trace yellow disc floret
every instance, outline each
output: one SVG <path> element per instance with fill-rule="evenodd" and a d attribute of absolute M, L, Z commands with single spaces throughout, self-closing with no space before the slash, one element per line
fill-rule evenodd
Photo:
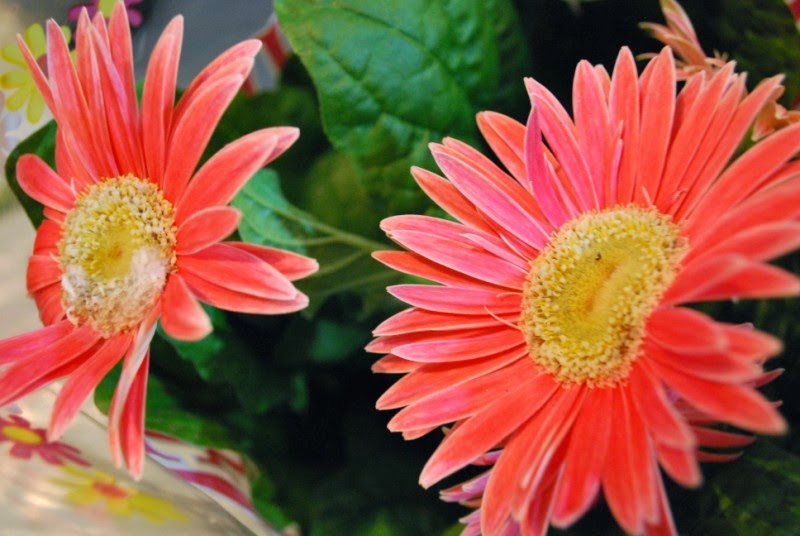
<path fill-rule="evenodd" d="M 62 238 L 58 245 L 60 265 L 62 269 L 63 302 L 68 317 L 76 324 L 86 322 L 106 336 L 131 328 L 139 324 L 153 305 L 163 289 L 167 274 L 174 269 L 176 234 L 172 205 L 164 198 L 160 189 L 153 183 L 129 175 L 103 181 L 89 187 L 77 198 L 75 206 L 66 216 Z"/>
<path fill-rule="evenodd" d="M 630 206 L 586 213 L 566 224 L 554 234 L 549 244 L 533 262 L 524 288 L 523 309 L 520 322 L 533 360 L 563 383 L 585 383 L 592 386 L 611 386 L 625 379 L 639 351 L 647 318 L 673 280 L 681 259 L 687 249 L 687 244 L 670 218 L 652 209 Z"/>

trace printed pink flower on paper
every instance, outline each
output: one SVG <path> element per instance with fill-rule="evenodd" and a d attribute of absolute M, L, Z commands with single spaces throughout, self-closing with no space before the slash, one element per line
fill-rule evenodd
<path fill-rule="evenodd" d="M 46 436 L 46 430 L 42 428 L 33 428 L 27 420 L 17 415 L 11 415 L 6 418 L 0 416 L 0 443 L 8 442 L 12 444 L 9 453 L 12 457 L 20 459 L 30 459 L 37 454 L 44 462 L 53 465 L 63 465 L 69 462 L 88 467 L 89 462 L 82 458 L 78 449 L 65 443 L 57 441 L 48 442 Z"/>

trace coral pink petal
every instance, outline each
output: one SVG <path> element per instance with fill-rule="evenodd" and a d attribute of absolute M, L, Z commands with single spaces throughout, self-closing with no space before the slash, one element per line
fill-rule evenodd
<path fill-rule="evenodd" d="M 657 457 L 665 472 L 674 480 L 684 486 L 689 487 L 698 487 L 702 482 L 702 476 L 695 451 L 690 449 L 685 449 L 664 444 L 656 443 L 655 448 Z"/>
<path fill-rule="evenodd" d="M 557 228 L 578 214 L 571 200 L 565 198 L 566 194 L 555 171 L 545 158 L 545 148 L 543 142 L 539 119 L 539 110 L 535 104 L 531 110 L 526 124 L 524 144 L 527 182 L 544 215 L 552 228 Z"/>
<path fill-rule="evenodd" d="M 606 464 L 602 477 L 602 485 L 606 499 L 615 518 L 626 531 L 635 534 L 641 533 L 646 519 L 655 519 L 657 505 L 654 481 L 658 478 L 655 465 L 651 452 L 652 446 L 639 416 L 635 410 L 627 392 L 623 389 L 616 389 L 611 416 L 611 425 L 616 435 L 626 440 L 610 441 Z"/>
<path fill-rule="evenodd" d="M 170 275 L 162 295 L 162 313 L 160 321 L 165 332 L 172 337 L 179 340 L 190 341 L 200 340 L 209 334 L 213 329 L 211 321 L 208 315 L 200 305 L 181 276 L 177 273 Z"/>
<path fill-rule="evenodd" d="M 585 156 L 599 206 L 615 205 L 616 199 L 606 199 L 604 179 L 607 166 L 606 159 L 610 142 L 610 135 L 613 131 L 609 118 L 607 100 L 602 88 L 599 75 L 592 67 L 590 63 L 584 60 L 579 63 L 576 69 L 573 86 L 573 108 L 577 138 L 581 153 Z"/>
<path fill-rule="evenodd" d="M 178 229 L 176 240 L 176 254 L 181 255 L 189 255 L 222 240 L 235 231 L 241 218 L 241 212 L 236 208 L 225 206 L 214 206 L 195 212 L 184 221 Z"/>
<path fill-rule="evenodd" d="M 800 246 L 800 223 L 792 221 L 777 221 L 754 226 L 734 235 L 726 233 L 726 237 L 720 237 L 721 240 L 706 250 L 702 254 L 714 255 L 734 253 L 743 255 L 752 260 L 765 261 L 776 258 L 796 249 Z"/>
<path fill-rule="evenodd" d="M 499 180 L 487 180 L 487 174 L 459 155 L 455 154 L 447 148 L 433 145 L 432 152 L 437 164 L 465 197 L 482 211 L 484 217 L 494 222 L 499 228 L 507 230 L 537 250 L 541 249 L 548 239 L 549 229 L 531 216 L 532 209 L 524 207 L 524 201 L 530 195 L 506 176 L 507 180 L 505 185 Z"/>
<path fill-rule="evenodd" d="M 780 339 L 766 333 L 756 330 L 752 326 L 747 324 L 741 325 L 734 325 L 720 324 L 728 340 L 728 347 L 730 352 L 739 358 L 759 362 L 776 355 L 781 352 L 783 345 Z"/>
<path fill-rule="evenodd" d="M 487 451 L 494 447 L 510 433 L 516 429 L 546 403 L 559 387 L 548 374 L 541 374 L 531 378 L 520 378 L 516 386 L 497 399 L 448 435 L 429 459 L 420 476 L 420 484 L 426 488 L 445 477 L 462 468 Z"/>
<path fill-rule="evenodd" d="M 18 46 L 30 74 L 36 86 L 43 98 L 48 109 L 51 110 L 55 109 L 54 99 L 45 75 L 37 60 L 33 55 L 23 37 L 18 34 L 16 40 Z"/>
<path fill-rule="evenodd" d="M 709 245 L 713 246 L 721 240 L 734 236 L 752 227 L 774 223 L 779 223 L 797 218 L 800 214 L 800 180 L 787 180 L 759 192 L 752 197 L 744 201 L 721 218 L 714 222 L 707 222 L 706 226 L 697 230 L 697 234 L 693 238 L 693 247 L 698 251 L 704 251 Z"/>
<path fill-rule="evenodd" d="M 187 108 L 185 113 L 171 129 L 168 144 L 169 158 L 161 181 L 164 197 L 174 203 L 181 197 L 220 118 L 243 83 L 243 78 L 238 75 L 232 75 L 207 85 L 198 91 L 197 99 Z"/>
<path fill-rule="evenodd" d="M 657 481 L 658 503 L 658 519 L 655 523 L 646 523 L 646 532 L 647 536 L 677 536 L 678 533 L 675 526 L 672 515 L 671 510 L 665 490 L 663 481 L 660 477 Z"/>
<path fill-rule="evenodd" d="M 572 429 L 573 423 L 582 410 L 586 410 L 584 403 L 588 389 L 577 387 L 573 389 L 566 389 L 556 392 L 550 401 L 540 409 L 526 425 L 540 431 L 533 440 L 528 442 L 528 446 L 520 461 L 522 466 L 521 477 L 518 481 L 520 489 L 512 499 L 512 510 L 519 512 L 525 508 L 525 503 L 530 502 L 540 487 L 545 484 L 548 471 L 553 466 L 559 470 L 563 465 L 563 454 L 558 454 L 566 451 L 567 445 L 565 441 Z"/>
<path fill-rule="evenodd" d="M 632 201 L 634 197 L 634 192 L 638 190 L 638 172 L 640 165 L 640 103 L 638 74 L 633 56 L 629 49 L 624 46 L 618 54 L 612 77 L 609 98 L 609 105 L 610 121 L 613 126 L 622 125 L 622 139 L 624 150 L 621 156 L 617 186 L 616 202 L 623 205 Z"/>
<path fill-rule="evenodd" d="M 142 96 L 141 127 L 143 148 L 147 169 L 147 178 L 156 184 L 162 185 L 165 171 L 168 162 L 169 138 L 172 120 L 175 91 L 183 31 L 183 16 L 175 16 L 162 33 L 151 54 L 147 69 Z M 172 154 L 169 158 L 181 158 L 180 154 Z M 166 198 L 174 200 L 171 196 Z"/>
<path fill-rule="evenodd" d="M 181 119 L 197 98 L 203 87 L 225 77 L 234 74 L 246 78 L 252 67 L 255 56 L 261 48 L 261 41 L 254 39 L 249 39 L 233 46 L 222 53 L 204 68 L 192 81 L 186 89 L 176 107 L 175 112 L 176 121 Z"/>
<path fill-rule="evenodd" d="M 526 77 L 525 82 L 531 101 L 535 117 L 529 118 L 528 127 L 534 137 L 534 146 L 530 146 L 526 139 L 526 153 L 535 148 L 536 124 L 540 126 L 541 130 L 558 162 L 563 167 L 567 181 L 561 185 L 570 192 L 573 201 L 581 212 L 600 207 L 598 201 L 589 169 L 578 144 L 576 128 L 566 111 L 551 92 L 538 82 Z M 539 197 L 538 190 L 534 189 L 535 196 Z M 551 220 L 555 227 L 561 224 Z M 551 213 L 545 211 L 549 219 Z"/>
<path fill-rule="evenodd" d="M 64 431 L 74 418 L 87 398 L 102 379 L 124 355 L 130 346 L 132 338 L 129 332 L 123 332 L 104 341 L 95 353 L 71 374 L 60 390 L 52 411 L 52 415 L 48 431 L 48 441 L 56 441 L 61 437 Z"/>
<path fill-rule="evenodd" d="M 263 297 L 241 292 L 226 286 L 229 281 L 215 277 L 215 282 L 186 271 L 181 274 L 195 297 L 201 301 L 222 309 L 238 312 L 257 314 L 281 314 L 299 311 L 308 305 L 308 297 L 297 291 L 292 298 L 276 299 Z M 231 272 L 226 272 L 227 276 Z"/>
<path fill-rule="evenodd" d="M 457 271 L 446 268 L 431 261 L 420 255 L 404 251 L 377 251 L 372 253 L 373 258 L 387 266 L 402 273 L 413 275 L 439 283 L 463 288 L 492 289 L 499 292 L 502 288 L 472 277 L 467 276 Z"/>
<path fill-rule="evenodd" d="M 612 391 L 608 389 L 594 389 L 587 392 L 583 405 L 583 411 L 579 412 L 572 429 L 564 459 L 564 469 L 557 487 L 552 517 L 554 526 L 566 529 L 588 510 L 597 495 L 609 441 L 613 440 L 610 425 L 598 416 L 603 415 L 611 415 L 612 407 Z"/>
<path fill-rule="evenodd" d="M 459 221 L 475 229 L 491 232 L 491 228 L 488 223 L 469 200 L 467 200 L 451 182 L 430 171 L 416 167 L 411 167 L 411 173 L 417 183 L 427 196 L 446 212 Z"/>
<path fill-rule="evenodd" d="M 800 279 L 795 275 L 780 268 L 768 264 L 741 259 L 737 264 L 735 272 L 725 279 L 703 289 L 692 297 L 693 301 L 704 301 L 736 299 L 746 299 L 795 296 L 800 294 Z"/>
<path fill-rule="evenodd" d="M 691 309 L 683 308 L 659 308 L 652 312 L 648 320 L 647 329 L 648 337 L 664 348 L 680 353 L 698 353 L 718 352 L 726 349 L 726 340 L 722 331 L 714 320 L 704 314 Z"/>
<path fill-rule="evenodd" d="M 178 258 L 178 269 L 183 276 L 191 275 L 193 280 L 202 279 L 239 293 L 261 298 L 280 300 L 293 300 L 297 295 L 297 290 L 280 272 L 259 258 L 245 251 L 222 243 L 215 243 L 191 255 L 183 255 Z"/>
<path fill-rule="evenodd" d="M 121 435 L 120 442 L 123 459 L 131 475 L 138 480 L 142 474 L 145 450 L 144 441 L 145 405 L 149 365 L 149 351 L 145 356 L 144 361 L 137 372 L 122 411 L 121 420 Z"/>
<path fill-rule="evenodd" d="M 489 283 L 514 289 L 520 289 L 527 275 L 527 271 L 486 251 L 481 248 L 458 241 L 442 238 L 432 234 L 414 231 L 394 231 L 389 237 L 411 250 L 445 267 Z"/>
<path fill-rule="evenodd" d="M 460 338 L 454 336 L 438 341 L 427 341 L 395 346 L 392 352 L 402 358 L 422 362 L 451 362 L 475 359 L 515 349 L 525 344 L 518 330 L 508 328 L 502 329 L 496 329 L 486 330 L 484 334 Z"/>
<path fill-rule="evenodd" d="M 64 344 L 68 347 L 72 344 L 65 339 L 75 330 L 75 326 L 69 321 L 64 321 L 34 331 L 0 340 L 0 364 L 4 365 L 20 359 L 27 360 L 32 356 L 42 353 L 49 353 L 48 348 Z"/>
<path fill-rule="evenodd" d="M 477 124 L 482 134 L 497 157 L 508 170 L 528 191 L 533 192 L 527 175 L 525 160 L 525 126 L 510 117 L 494 112 L 479 112 L 477 116 Z"/>
<path fill-rule="evenodd" d="M 110 406 L 108 414 L 108 436 L 112 459 L 118 468 L 126 457 L 123 435 L 128 433 L 124 430 L 125 422 L 123 415 L 126 411 L 127 403 L 140 369 L 147 366 L 150 343 L 155 333 L 157 322 L 161 307 L 157 306 L 153 308 L 137 330 L 133 342 L 130 346 L 122 364 L 122 370 Z"/>
<path fill-rule="evenodd" d="M 125 99 L 120 101 L 125 103 L 124 113 L 129 121 L 133 121 L 136 116 L 137 106 L 133 60 L 132 43 L 126 8 L 118 4 L 112 12 L 108 26 L 108 35 L 111 55 L 119 80 L 120 88 L 125 95 Z"/>
<path fill-rule="evenodd" d="M 497 355 L 461 363 L 439 363 L 427 364 L 419 368 L 395 382 L 378 400 L 376 404 L 377 409 L 391 409 L 408 405 L 428 396 L 447 390 L 474 379 L 492 373 L 516 360 L 526 357 L 527 351 L 518 353 L 504 352 Z"/>
<path fill-rule="evenodd" d="M 58 340 L 48 343 L 40 339 L 38 348 L 31 353 L 7 367 L 0 374 L 0 405 L 4 405 L 34 390 L 44 384 L 55 379 L 52 374 L 70 364 L 93 346 L 100 339 L 100 335 L 88 327 L 75 328 Z M 56 325 L 51 328 L 45 328 L 33 333 L 52 336 L 62 330 Z M 23 339 L 25 335 L 4 340 L 3 344 L 20 338 L 23 344 L 31 342 Z"/>
<path fill-rule="evenodd" d="M 294 281 L 301 278 L 304 278 L 316 272 L 319 268 L 319 264 L 315 259 L 302 255 L 288 251 L 275 248 L 242 242 L 230 242 L 225 242 L 226 246 L 241 250 L 262 260 L 277 270 L 290 281 Z"/>
<path fill-rule="evenodd" d="M 58 252 L 58 243 L 61 238 L 61 226 L 52 221 L 46 219 L 42 221 L 37 230 L 33 247 L 34 254 L 39 255 L 50 255 L 57 256 Z"/>
<path fill-rule="evenodd" d="M 663 304 L 676 304 L 702 301 L 701 296 L 705 295 L 709 289 L 713 288 L 739 274 L 751 264 L 745 257 L 737 254 L 702 256 L 691 261 L 678 273 L 675 280 L 666 292 L 662 300 Z"/>
<path fill-rule="evenodd" d="M 73 206 L 76 194 L 62 178 L 50 169 L 48 165 L 37 156 L 29 154 L 25 154 L 20 157 L 17 163 L 17 174 L 19 185 L 27 194 L 40 203 L 64 212 L 69 211 Z"/>
<path fill-rule="evenodd" d="M 393 355 L 386 355 L 374 363 L 371 370 L 376 373 L 393 373 L 391 374 L 412 372 L 423 366 L 424 364 L 403 359 Z"/>
<path fill-rule="evenodd" d="M 740 359 L 727 351 L 702 353 L 675 352 L 664 349 L 655 344 L 649 344 L 646 348 L 647 356 L 665 366 L 679 367 L 683 371 L 696 377 L 723 382 L 743 382 L 752 381 L 758 377 L 762 371 L 761 366 L 746 360 Z"/>
<path fill-rule="evenodd" d="M 683 449 L 692 449 L 696 443 L 696 439 L 686 421 L 678 412 L 668 398 L 662 383 L 655 378 L 643 364 L 635 365 L 631 373 L 629 386 L 631 397 L 649 433 L 654 441 Z"/>
<path fill-rule="evenodd" d="M 481 315 L 511 313 L 520 311 L 521 297 L 520 293 L 502 292 L 491 290 L 456 288 L 452 287 L 415 284 L 393 285 L 387 289 L 390 294 L 405 302 L 425 310 L 459 314 L 477 314 Z"/>
<path fill-rule="evenodd" d="M 692 428 L 698 440 L 699 445 L 703 447 L 720 448 L 739 448 L 747 446 L 755 441 L 755 436 L 735 433 L 698 426 Z"/>
<path fill-rule="evenodd" d="M 34 297 L 40 317 L 44 325 L 48 326 L 64 319 L 65 313 L 62 304 L 62 290 L 60 282 L 41 289 L 34 294 Z"/>
<path fill-rule="evenodd" d="M 779 131 L 761 141 L 741 156 L 724 171 L 698 202 L 692 213 L 687 220 L 686 232 L 691 236 L 695 229 L 703 225 L 703 221 L 713 221 L 723 215 L 737 204 L 764 185 L 771 175 L 782 165 L 795 155 L 800 147 L 800 124 L 794 124 Z"/>
<path fill-rule="evenodd" d="M 641 76 L 641 99 L 640 138 L 645 141 L 640 148 L 639 161 L 647 164 L 647 171 L 639 177 L 639 189 L 633 193 L 635 202 L 656 199 L 670 144 L 675 108 L 675 69 L 673 57 L 670 49 L 665 47 L 656 59 L 648 64 Z"/>
<path fill-rule="evenodd" d="M 50 255 L 32 255 L 29 259 L 26 277 L 26 287 L 29 293 L 33 293 L 47 286 L 60 281 L 62 273 L 62 271 L 57 261 Z"/>
<path fill-rule="evenodd" d="M 456 315 L 427 311 L 423 309 L 410 308 L 394 315 L 377 326 L 373 332 L 374 336 L 385 336 L 427 331 L 447 331 L 457 329 L 480 328 L 496 327 L 500 321 L 512 324 L 518 319 L 519 315 L 512 312 L 500 315 L 489 316 L 465 315 Z"/>
<path fill-rule="evenodd" d="M 755 432 L 769 434 L 782 433 L 786 428 L 786 422 L 770 403 L 760 394 L 751 387 L 710 381 L 697 378 L 663 365 L 654 366 L 655 371 L 671 388 L 692 405 L 715 419 Z"/>
<path fill-rule="evenodd" d="M 210 206 L 227 204 L 258 169 L 262 167 L 281 154 L 292 145 L 299 135 L 299 130 L 292 127 L 275 127 L 252 132 L 226 145 L 201 166 L 187 186 L 185 191 L 176 204 L 176 223 L 180 224 L 190 215 L 197 211 Z"/>
<path fill-rule="evenodd" d="M 472 416 L 484 409 L 497 398 L 496 393 L 515 381 L 520 375 L 531 374 L 533 366 L 531 362 L 526 360 L 519 360 L 501 369 L 434 393 L 410 404 L 394 416 L 388 424 L 389 431 L 411 430 L 438 426 Z"/>

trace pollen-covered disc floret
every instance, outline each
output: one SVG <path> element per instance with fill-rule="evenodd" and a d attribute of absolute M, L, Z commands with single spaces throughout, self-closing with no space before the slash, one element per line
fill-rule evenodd
<path fill-rule="evenodd" d="M 584 383 L 594 386 L 611 386 L 626 378 L 639 350 L 647 318 L 673 280 L 678 266 L 687 248 L 687 244 L 670 218 L 652 209 L 628 206 L 587 213 L 566 224 L 556 232 L 548 246 L 533 262 L 525 285 L 521 323 L 532 359 L 563 383 Z"/>
<path fill-rule="evenodd" d="M 62 238 L 59 244 L 59 263 L 62 269 L 63 303 L 68 316 L 76 324 L 87 322 L 106 336 L 131 328 L 139 324 L 150 309 L 163 289 L 168 273 L 174 269 L 176 258 L 175 250 L 176 234 L 172 205 L 164 198 L 160 189 L 153 183 L 129 175 L 107 180 L 89 187 L 79 196 L 74 207 L 66 216 Z"/>

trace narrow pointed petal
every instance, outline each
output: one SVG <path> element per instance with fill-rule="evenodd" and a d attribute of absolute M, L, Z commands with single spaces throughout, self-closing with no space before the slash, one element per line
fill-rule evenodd
<path fill-rule="evenodd" d="M 565 464 L 564 470 L 557 487 L 553 513 L 553 525 L 562 528 L 568 527 L 589 509 L 599 490 L 600 481 L 608 447 L 608 443 L 611 439 L 611 427 L 598 415 L 611 415 L 612 407 L 612 398 L 610 389 L 596 389 L 589 392 L 584 403 L 593 409 L 578 414 L 570 436 L 568 449 L 564 456 Z M 592 448 L 585 448 L 591 444 Z"/>
<path fill-rule="evenodd" d="M 477 123 L 482 134 L 498 158 L 514 177 L 530 192 L 533 190 L 527 176 L 525 160 L 525 126 L 510 117 L 494 112 L 479 112 L 477 116 Z"/>
<path fill-rule="evenodd" d="M 179 340 L 194 341 L 202 339 L 210 333 L 213 329 L 210 318 L 195 298 L 180 274 L 172 274 L 167 281 L 162 297 L 162 314 L 160 321 L 165 332 L 172 337 Z"/>
<path fill-rule="evenodd" d="M 240 293 L 262 298 L 281 300 L 292 300 L 297 294 L 297 290 L 280 272 L 262 260 L 238 248 L 230 247 L 223 243 L 215 243 L 193 254 L 180 256 L 178 260 L 178 268 L 183 276 L 191 275 L 193 280 L 200 278 Z"/>
<path fill-rule="evenodd" d="M 289 251 L 248 243 L 227 241 L 224 245 L 240 250 L 256 257 L 267 263 L 279 272 L 290 281 L 294 281 L 308 276 L 316 272 L 319 268 L 319 264 L 315 259 Z"/>
<path fill-rule="evenodd" d="M 227 204 L 258 169 L 266 165 L 290 147 L 299 136 L 299 130 L 291 127 L 274 127 L 253 132 L 226 145 L 201 166 L 176 204 L 176 222 L 179 226 L 190 214 L 207 207 Z"/>
<path fill-rule="evenodd" d="M 167 161 L 161 183 L 165 198 L 173 202 L 177 201 L 182 196 L 206 146 L 223 113 L 243 83 L 243 77 L 236 75 L 232 75 L 199 90 L 197 98 L 187 110 L 184 116 L 172 128 L 168 142 L 170 157 Z"/>
<path fill-rule="evenodd" d="M 168 159 L 167 153 L 173 110 L 174 98 L 183 32 L 183 16 L 176 16 L 168 25 L 155 45 L 148 64 L 142 96 L 142 122 L 141 127 L 144 153 L 147 167 L 147 178 L 157 184 L 161 184 Z"/>
<path fill-rule="evenodd" d="M 659 308 L 652 313 L 648 321 L 647 329 L 649 337 L 663 347 L 679 353 L 697 353 L 720 352 L 726 348 L 726 340 L 722 331 L 711 318 L 695 310 L 684 308 Z"/>
<path fill-rule="evenodd" d="M 137 372 L 122 411 L 120 431 L 121 435 L 120 442 L 122 454 L 125 464 L 133 478 L 137 480 L 141 477 L 143 468 L 145 452 L 144 437 L 145 405 L 149 365 L 149 351 L 145 356 L 144 361 Z"/>
<path fill-rule="evenodd" d="M 94 354 L 71 374 L 60 390 L 52 411 L 51 421 L 48 430 L 48 441 L 56 441 L 61 437 L 66 427 L 70 424 L 85 401 L 102 379 L 124 355 L 133 340 L 129 333 L 123 333 L 106 340 Z"/>
<path fill-rule="evenodd" d="M 6 364 L 18 360 L 27 358 L 32 355 L 38 355 L 38 353 L 46 351 L 46 349 L 61 342 L 74 331 L 75 327 L 70 321 L 64 321 L 40 329 L 16 336 L 0 340 L 0 364 Z"/>
<path fill-rule="evenodd" d="M 25 154 L 20 157 L 17 163 L 17 174 L 20 187 L 30 196 L 42 204 L 64 212 L 69 211 L 73 206 L 76 194 L 62 178 L 58 175 L 43 161 L 37 155 Z"/>
<path fill-rule="evenodd" d="M 494 447 L 510 433 L 517 428 L 549 400 L 559 386 L 548 375 L 541 374 L 531 379 L 526 379 L 518 388 L 506 393 L 455 430 L 444 440 L 427 462 L 420 476 L 420 484 L 426 488 L 470 463 L 480 455 Z"/>
<path fill-rule="evenodd" d="M 176 240 L 176 254 L 181 255 L 189 255 L 207 247 L 224 239 L 236 230 L 241 218 L 241 212 L 233 207 L 221 206 L 207 208 L 194 213 L 183 222 L 178 229 Z"/>
<path fill-rule="evenodd" d="M 182 275 L 193 295 L 199 300 L 219 308 L 231 311 L 256 314 L 281 314 L 299 311 L 308 305 L 308 297 L 302 293 L 297 292 L 290 298 L 277 299 L 258 296 L 238 291 L 222 284 L 228 283 L 221 280 L 219 284 L 185 271 Z"/>
<path fill-rule="evenodd" d="M 715 419 L 755 432 L 769 434 L 782 433 L 786 428 L 786 422 L 773 406 L 765 398 L 752 388 L 740 385 L 715 382 L 696 378 L 675 370 L 669 367 L 657 366 L 656 371 L 668 385 L 691 404 Z"/>

